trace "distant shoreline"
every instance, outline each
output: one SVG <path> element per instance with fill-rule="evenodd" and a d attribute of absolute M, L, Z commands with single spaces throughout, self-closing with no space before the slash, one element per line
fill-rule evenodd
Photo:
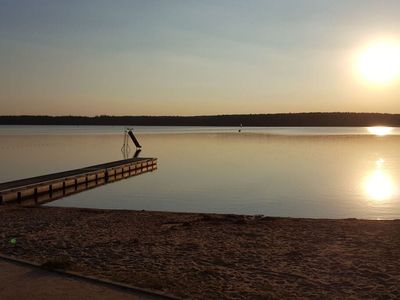
<path fill-rule="evenodd" d="M 225 115 L 189 116 L 109 116 L 105 115 L 92 117 L 84 116 L 50 116 L 40 115 L 36 116 L 30 115 L 0 116 L 0 125 L 92 125 L 97 126 L 107 125 L 124 126 L 220 126 L 237 127 L 241 126 L 248 127 L 356 127 L 379 126 L 385 126 L 400 127 L 400 114 L 372 113 L 329 112 L 319 112 L 317 113 L 288 113 L 266 114 L 247 114 Z"/>

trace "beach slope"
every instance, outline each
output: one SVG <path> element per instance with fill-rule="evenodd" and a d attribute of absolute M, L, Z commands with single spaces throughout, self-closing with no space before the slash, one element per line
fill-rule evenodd
<path fill-rule="evenodd" d="M 79 273 L 159 291 L 185 298 L 198 299 L 258 299 L 304 297 L 310 298 L 400 298 L 400 220 L 382 221 L 347 219 L 337 220 L 278 218 L 255 216 L 106 210 L 48 207 L 26 208 L 5 208 L 0 209 L 0 254 L 32 261 L 48 267 L 61 268 Z"/>

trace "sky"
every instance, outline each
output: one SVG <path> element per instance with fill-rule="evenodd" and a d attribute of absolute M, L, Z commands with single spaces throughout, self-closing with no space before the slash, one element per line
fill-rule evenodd
<path fill-rule="evenodd" d="M 55 115 L 191 115 L 331 111 L 375 112 L 400 113 L 400 80 L 396 79 L 384 85 L 371 84 L 362 78 L 354 66 L 357 55 L 368 45 L 380 39 L 400 40 L 400 1 L 309 0 L 251 1 L 221 0 L 215 1 L 167 0 L 120 1 L 92 0 L 0 0 L 0 115 L 38 114 Z"/>

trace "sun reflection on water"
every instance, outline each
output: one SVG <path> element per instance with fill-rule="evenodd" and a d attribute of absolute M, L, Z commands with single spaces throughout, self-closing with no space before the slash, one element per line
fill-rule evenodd
<path fill-rule="evenodd" d="M 375 170 L 367 177 L 364 183 L 364 188 L 365 192 L 369 199 L 376 201 L 382 201 L 391 199 L 394 193 L 394 186 L 393 181 L 390 175 L 385 171 L 383 167 L 385 161 L 381 158 L 375 162 L 376 166 Z"/>
<path fill-rule="evenodd" d="M 372 127 L 368 127 L 367 129 L 369 133 L 378 136 L 385 136 L 391 133 L 393 129 L 392 127 L 378 126 L 374 126 Z"/>

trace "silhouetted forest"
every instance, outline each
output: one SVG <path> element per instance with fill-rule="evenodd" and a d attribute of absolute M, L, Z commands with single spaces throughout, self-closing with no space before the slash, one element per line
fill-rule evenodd
<path fill-rule="evenodd" d="M 332 113 L 290 113 L 268 114 L 215 115 L 203 116 L 111 116 L 103 115 L 94 117 L 76 116 L 33 116 L 29 115 L 13 116 L 0 116 L 0 125 L 110 125 L 133 126 L 143 125 L 162 126 L 240 126 L 241 123 L 245 126 L 336 126 L 340 127 L 347 126 L 374 126 L 378 125 L 395 126 L 400 126 L 400 114 L 362 113 L 343 113 L 336 112 Z"/>

